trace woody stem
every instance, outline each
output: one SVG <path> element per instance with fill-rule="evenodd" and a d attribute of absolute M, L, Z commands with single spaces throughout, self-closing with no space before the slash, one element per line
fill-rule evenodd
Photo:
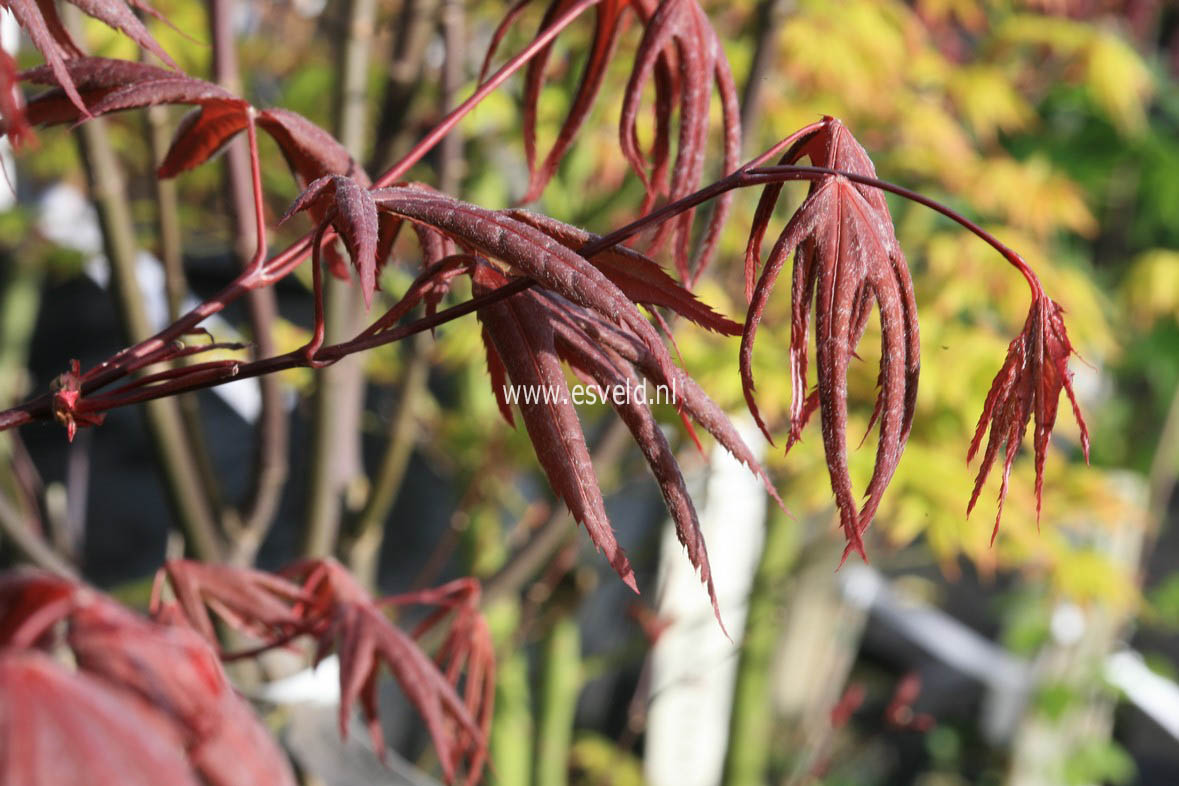
<path fill-rule="evenodd" d="M 583 246 L 577 253 L 587 258 L 618 244 L 646 229 L 733 189 L 797 180 L 811 181 L 839 175 L 850 181 L 893 193 L 934 210 L 957 222 L 992 246 L 1026 278 L 1035 299 L 1043 296 L 1042 286 L 1032 270 L 1019 255 L 977 224 L 938 202 L 911 190 L 876 178 L 829 168 L 797 165 L 777 165 L 742 169 L 694 193 L 661 208 Z M 233 379 L 249 378 L 309 364 L 310 360 L 301 349 L 290 353 L 234 366 L 233 371 L 209 369 L 191 378 L 181 378 L 118 395 L 84 398 L 79 411 L 99 411 L 171 395 L 184 391 L 214 386 Z M 367 331 L 352 340 L 322 347 L 315 353 L 315 363 L 332 363 L 350 354 L 397 341 L 441 325 L 524 291 L 535 285 L 534 280 L 521 277 L 495 290 L 397 328 L 376 333 Z M 48 398 L 0 413 L 0 430 L 49 416 Z M 306 239 L 267 262 L 263 275 L 273 275 L 298 262 L 297 255 L 311 248 L 313 242 Z M 252 279 L 245 275 L 217 297 L 192 312 L 197 315 L 202 308 L 216 305 L 218 310 L 228 302 L 227 293 L 239 295 L 238 289 L 252 284 Z M 187 330 L 201 320 L 202 316 L 180 324 Z"/>
<path fill-rule="evenodd" d="M 907 188 L 876 178 L 828 168 L 796 165 L 779 165 L 752 168 L 743 173 L 756 179 L 742 184 L 797 179 L 816 180 L 831 176 L 841 176 L 850 181 L 892 193 L 933 210 L 956 222 L 981 239 L 997 251 L 1022 274 L 1032 291 L 1034 300 L 1044 295 L 1039 279 L 1020 255 L 979 225 L 939 202 Z"/>
<path fill-rule="evenodd" d="M 140 360 L 147 356 L 166 352 L 168 346 L 203 321 L 254 289 L 273 284 L 294 270 L 310 253 L 313 232 L 262 264 L 259 258 L 220 292 L 153 336 L 118 353 L 84 375 L 83 394 L 99 389 L 127 375 L 122 362 L 129 358 Z M 586 10 L 598 4 L 601 0 L 580 0 L 543 31 L 523 50 L 503 65 L 466 100 L 453 110 L 397 163 L 376 181 L 376 187 L 386 186 L 403 176 L 447 135 L 472 109 L 534 57 Z M 253 184 L 259 233 L 258 255 L 265 256 L 260 174 L 258 166 L 254 125 L 252 120 L 247 126 L 251 146 Z M 49 397 L 41 397 L 13 410 L 0 412 L 0 431 L 29 422 L 29 410 L 47 411 Z M 322 242 L 332 242 L 334 234 L 329 232 Z"/>

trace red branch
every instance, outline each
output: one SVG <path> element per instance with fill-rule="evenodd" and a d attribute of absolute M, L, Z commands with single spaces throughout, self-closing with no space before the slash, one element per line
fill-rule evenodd
<path fill-rule="evenodd" d="M 312 367 L 334 363 L 346 356 L 403 339 L 461 317 L 532 287 L 537 282 L 522 277 L 500 288 L 402 326 L 374 334 L 364 333 L 349 341 L 323 346 L 309 356 L 303 349 L 251 362 L 228 361 L 189 367 L 188 372 L 171 378 L 159 377 L 159 384 L 138 384 L 104 395 L 85 395 L 75 408 L 79 414 L 89 414 L 298 367 Z M 757 166 L 812 129 L 810 125 L 774 146 L 738 171 L 579 248 L 579 255 L 588 258 L 688 210 L 735 189 L 793 181 L 812 181 L 839 175 L 853 182 L 887 191 L 941 213 L 988 243 L 1025 277 L 1034 300 L 1044 295 L 1040 281 L 1022 257 L 976 223 L 944 205 L 907 188 L 875 178 L 829 168 L 795 165 Z M 253 266 L 218 294 L 151 339 L 123 351 L 84 375 L 83 395 L 123 377 L 131 369 L 165 359 L 171 343 L 253 288 L 269 285 L 289 274 L 310 253 L 314 232 L 260 266 Z M 0 431 L 52 417 L 51 397 L 44 396 L 0 413 Z M 524 56 L 557 33 L 553 28 L 505 66 L 439 126 L 452 127 L 473 105 L 470 101 L 485 94 L 488 85 L 498 84 L 528 59 Z M 389 172 L 401 174 L 442 137 L 432 133 Z M 336 237 L 330 229 L 323 235 L 325 245 Z M 571 22 L 563 16 L 554 27 Z M 592 0 L 585 0 L 578 8 L 590 7 Z M 387 172 L 377 184 L 389 181 Z"/>

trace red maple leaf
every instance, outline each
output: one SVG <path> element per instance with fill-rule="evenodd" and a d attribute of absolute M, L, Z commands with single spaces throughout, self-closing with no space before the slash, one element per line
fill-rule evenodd
<path fill-rule="evenodd" d="M 790 357 L 792 396 L 789 446 L 796 442 L 817 402 L 830 478 L 847 542 L 844 558 L 853 550 L 866 560 L 861 541 L 898 463 L 913 421 L 920 360 L 915 300 L 907 264 L 894 234 L 887 206 L 880 191 L 832 173 L 813 181 L 807 197 L 784 229 L 770 253 L 756 286 L 752 286 L 762 238 L 782 185 L 768 186 L 758 209 L 747 250 L 746 273 L 750 302 L 741 348 L 740 366 L 746 400 L 762 431 L 771 436 L 755 405 L 752 366 L 753 341 L 770 293 L 787 258 L 795 252 L 791 293 L 792 307 Z M 857 506 L 848 471 L 846 437 L 847 415 L 847 369 L 874 305 L 879 308 L 882 332 L 878 401 L 871 421 L 880 423 L 876 462 L 862 507 Z M 786 164 L 808 155 L 818 166 L 874 177 L 875 173 L 865 152 L 838 121 L 827 117 L 817 130 L 804 137 L 783 156 Z M 816 323 L 817 395 L 809 399 L 806 390 L 809 327 L 813 308 Z"/>
<path fill-rule="evenodd" d="M 1082 448 L 1087 462 L 1089 457 L 1089 440 L 1087 428 L 1075 397 L 1067 364 L 1068 358 L 1074 351 L 1066 333 L 1062 307 L 1040 292 L 1034 299 L 1022 331 L 1010 344 L 1004 364 L 996 376 L 989 391 L 967 455 L 968 462 L 974 458 L 989 427 L 989 435 L 967 510 L 968 516 L 974 506 L 1000 447 L 1005 444 L 1002 479 L 998 499 L 998 508 L 991 539 L 992 545 L 998 532 L 1011 467 L 1029 423 L 1034 419 L 1035 487 L 1037 521 L 1040 513 L 1044 464 L 1062 390 L 1067 394 L 1080 430 Z"/>
<path fill-rule="evenodd" d="M 359 700 L 376 751 L 383 754 L 384 746 L 377 706 L 377 677 L 382 663 L 386 665 L 427 725 L 447 781 L 453 782 L 460 768 L 465 766 L 470 782 L 477 781 L 486 757 L 486 734 L 475 716 L 482 716 L 482 700 L 493 700 L 493 692 L 482 691 L 473 709 L 456 693 L 455 687 L 413 640 L 390 621 L 376 601 L 335 560 L 300 562 L 285 572 L 301 580 L 309 600 L 300 611 L 313 626 L 312 633 L 317 640 L 317 655 L 321 657 L 334 650 L 340 660 L 340 732 L 345 735 L 352 706 Z M 476 662 L 485 669 L 485 661 L 481 656 Z M 482 676 L 476 674 L 475 683 L 481 685 Z"/>

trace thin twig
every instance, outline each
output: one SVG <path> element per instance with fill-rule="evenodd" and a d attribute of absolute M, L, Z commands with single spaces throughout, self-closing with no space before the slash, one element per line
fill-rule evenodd
<path fill-rule="evenodd" d="M 740 103 L 741 113 L 742 143 L 747 148 L 754 142 L 752 130 L 760 125 L 761 108 L 764 83 L 770 79 L 780 24 L 792 0 L 760 0 L 754 15 L 753 28 L 756 36 L 750 70 L 743 89 Z"/>
<path fill-rule="evenodd" d="M 188 284 L 183 266 L 182 243 L 176 179 L 151 177 L 156 208 L 159 255 L 163 265 L 165 277 L 165 291 L 168 307 L 169 319 L 176 320 L 180 316 L 184 297 L 188 291 Z M 151 159 L 153 166 L 163 160 L 171 140 L 171 133 L 168 127 L 168 108 L 163 106 L 151 106 L 144 112 L 144 122 L 151 152 Z"/>
<path fill-rule="evenodd" d="M 1170 501 L 1174 493 L 1179 475 L 1179 385 L 1173 393 L 1162 423 L 1148 474 L 1146 522 L 1139 575 L 1144 578 L 1148 575 L 1148 562 L 1165 523 Z"/>
<path fill-rule="evenodd" d="M 103 234 L 104 249 L 111 271 L 111 286 L 127 337 L 133 341 L 151 334 L 136 276 L 136 244 L 122 177 L 102 119 L 96 119 L 81 126 L 76 132 Z M 175 401 L 158 401 L 148 407 L 145 413 L 148 427 L 176 519 L 181 523 L 195 555 L 203 559 L 216 560 L 221 556 L 223 547 L 212 513 L 209 509 Z"/>
<path fill-rule="evenodd" d="M 429 339 L 422 333 L 411 344 L 407 366 L 401 378 L 402 383 L 389 426 L 389 440 L 381 462 L 373 481 L 370 494 L 352 529 L 353 536 L 347 551 L 347 559 L 350 570 L 364 585 L 371 588 L 376 586 L 378 560 L 387 519 L 395 503 L 404 478 L 418 433 L 415 420 L 417 408 L 426 389 L 430 364 Z"/>
<path fill-rule="evenodd" d="M 598 4 L 602 0 L 579 0 L 556 19 L 529 44 L 477 88 L 469 98 L 453 110 L 409 151 L 399 162 L 375 181 L 376 187 L 384 187 L 392 184 L 400 179 L 447 135 L 471 110 L 539 52 L 546 48 L 558 34 L 588 9 Z"/>
<path fill-rule="evenodd" d="M 462 3 L 457 0 L 443 0 L 440 16 L 440 25 L 445 48 L 445 56 L 442 68 L 441 89 L 441 107 L 444 111 L 453 101 L 461 86 L 464 76 L 465 54 L 467 50 L 465 32 L 465 16 Z M 438 153 L 438 189 L 444 193 L 458 197 L 464 171 L 463 142 L 462 136 L 456 131 L 447 135 L 440 143 Z"/>
<path fill-rule="evenodd" d="M 360 421 L 364 403 L 365 383 L 363 365 L 358 357 L 317 371 L 315 392 L 312 404 L 312 428 L 303 551 L 309 557 L 329 556 L 335 550 L 340 529 L 343 497 L 351 484 L 363 481 Z M 368 67 L 376 12 L 376 0 L 351 0 L 346 5 L 347 22 L 340 30 L 337 102 L 335 111 L 337 137 L 355 160 L 362 160 L 366 143 Z M 360 290 L 349 282 L 327 277 L 323 294 L 325 313 L 323 324 L 326 340 L 337 341 L 355 334 L 362 324 L 364 310 Z"/>
<path fill-rule="evenodd" d="M 312 231 L 265 263 L 250 268 L 212 297 L 154 335 L 122 350 L 86 373 L 82 390 L 88 394 L 128 374 L 125 363 L 162 352 L 210 316 L 219 312 L 253 289 L 268 286 L 288 275 L 310 255 Z M 389 185 L 402 176 L 446 136 L 448 132 L 485 98 L 540 52 L 582 13 L 597 4 L 601 0 L 581 0 L 558 18 L 519 53 L 502 66 L 465 101 L 449 113 L 435 129 L 411 149 L 403 159 L 377 180 L 377 186 Z M 0 431 L 15 427 L 46 417 L 50 407 L 50 396 L 43 395 L 20 406 L 0 412 Z M 323 242 L 333 242 L 335 235 L 329 232 Z"/>
<path fill-rule="evenodd" d="M 393 28 L 394 38 L 376 130 L 369 171 L 384 170 L 397 162 L 396 151 L 406 143 L 405 138 L 411 126 L 407 121 L 413 100 L 422 82 L 421 75 L 426 49 L 429 42 L 439 4 L 438 0 L 404 0 L 400 14 Z"/>
<path fill-rule="evenodd" d="M 212 386 L 237 378 L 247 378 L 280 370 L 334 363 L 351 354 L 400 340 L 466 315 L 531 288 L 537 282 L 528 278 L 518 278 L 497 289 L 403 326 L 374 333 L 365 331 L 352 340 L 319 348 L 311 358 L 299 351 L 251 363 L 238 364 L 222 372 L 209 371 L 194 379 L 183 379 L 126 396 L 89 396 L 83 400 L 78 412 L 94 412 L 175 394 L 180 391 Z M 1035 298 L 1044 295 L 1039 280 L 1020 256 L 980 226 L 949 208 L 908 189 L 874 178 L 827 168 L 791 165 L 743 169 L 692 194 L 655 211 L 580 248 L 577 253 L 588 258 L 688 209 L 733 189 L 799 180 L 812 181 L 834 176 L 894 193 L 942 213 L 971 231 L 993 247 L 1026 278 Z M 43 397 L 0 414 L 0 430 L 51 416 L 48 398 Z M 764 160 L 784 145 L 780 143 L 754 161 Z"/>
<path fill-rule="evenodd" d="M 180 317 L 184 298 L 189 288 L 183 265 L 177 182 L 173 179 L 154 177 L 154 170 L 150 179 L 154 191 L 159 255 L 164 268 L 164 285 L 169 321 L 175 321 Z M 220 491 L 218 479 L 205 438 L 200 416 L 199 398 L 194 394 L 186 394 L 177 397 L 180 414 L 188 442 L 191 446 L 206 495 L 215 511 L 219 506 Z M 163 160 L 170 145 L 172 132 L 168 126 L 169 109 L 164 106 L 150 106 L 144 114 L 144 124 L 151 154 L 151 164 L 153 168 Z M 141 57 L 146 59 L 147 53 L 141 53 Z"/>
<path fill-rule="evenodd" d="M 229 559 L 236 564 L 252 564 L 254 557 L 274 519 L 288 472 L 288 425 L 280 379 L 267 375 L 259 380 L 261 407 L 255 430 L 255 457 L 250 490 L 244 504 L 232 516 L 237 526 L 232 527 Z M 224 159 L 224 183 L 232 209 L 236 254 L 245 270 L 265 253 L 265 236 L 257 177 L 256 144 L 252 125 L 249 140 L 238 139 L 231 143 Z M 241 93 L 241 82 L 232 27 L 232 0 L 211 0 L 209 9 L 214 81 L 233 92 Z M 259 288 L 250 292 L 247 301 L 255 357 L 269 357 L 276 351 L 273 334 L 277 311 L 276 296 L 272 288 Z"/>
<path fill-rule="evenodd" d="M 77 578 L 78 574 L 75 568 L 47 543 L 28 523 L 3 495 L 0 495 L 0 528 L 17 550 L 33 564 L 62 576 Z"/>

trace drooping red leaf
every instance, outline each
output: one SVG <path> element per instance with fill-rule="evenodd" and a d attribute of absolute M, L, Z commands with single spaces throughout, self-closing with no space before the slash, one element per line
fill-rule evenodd
<path fill-rule="evenodd" d="M 151 35 L 143 24 L 123 0 L 68 0 L 74 5 L 88 15 L 101 21 L 110 27 L 122 32 L 134 41 L 142 48 L 152 53 L 171 68 L 179 70 L 179 66 L 175 62 Z M 163 18 L 157 12 L 141 0 L 136 0 L 135 6 L 144 10 L 159 18 Z"/>
<path fill-rule="evenodd" d="M 100 597 L 80 605 L 71 616 L 68 640 L 80 670 L 107 683 L 113 688 L 133 693 L 169 718 L 180 735 L 195 768 L 211 786 L 232 786 L 243 783 L 261 783 L 290 786 L 296 783 L 286 757 L 261 722 L 231 686 L 210 643 L 194 630 L 152 622 Z"/>
<path fill-rule="evenodd" d="M 589 113 L 602 85 L 606 70 L 626 21 L 626 12 L 631 4 L 630 0 L 604 0 L 595 6 L 595 29 L 576 92 L 552 146 L 539 164 L 536 138 L 538 107 L 546 69 L 553 52 L 553 42 L 541 49 L 530 61 L 526 70 L 523 103 L 523 129 L 525 153 L 529 169 L 529 185 L 521 202 L 531 202 L 539 197 L 564 157 Z M 480 71 L 479 81 L 483 82 L 503 38 L 532 0 L 518 0 L 506 13 L 494 32 Z M 538 35 L 573 6 L 572 0 L 550 0 L 538 28 Z"/>
<path fill-rule="evenodd" d="M 19 79 L 16 62 L 6 51 L 0 50 L 0 132 L 9 138 L 14 149 L 18 150 L 36 139 L 27 121 L 24 98 L 18 86 Z"/>
<path fill-rule="evenodd" d="M 762 245 L 784 184 L 780 183 L 772 183 L 765 186 L 759 199 L 750 228 L 744 260 L 745 288 L 745 297 L 747 302 L 751 300 L 757 277 L 757 270 L 761 263 Z M 823 160 L 827 160 L 823 152 L 827 146 L 822 143 L 812 143 L 816 136 L 829 135 L 827 118 L 822 122 L 795 133 L 799 138 L 788 148 L 779 161 L 780 164 L 794 164 L 812 152 Z M 817 183 L 812 182 L 808 189 L 808 195 L 817 188 Z"/>
<path fill-rule="evenodd" d="M 600 488 L 554 343 L 553 324 L 533 294 L 525 293 L 485 307 L 478 312 L 485 336 L 522 397 L 518 402 L 521 414 L 540 463 L 553 489 L 565 502 L 576 521 L 585 527 L 595 545 L 601 550 L 627 586 L 638 592 L 630 563 L 616 541 L 605 510 Z M 508 279 L 485 263 L 472 270 L 473 294 L 481 295 L 507 284 Z"/>
<path fill-rule="evenodd" d="M 669 390 L 677 408 L 703 427 L 731 454 L 758 476 L 769 495 L 785 510 L 783 503 L 768 476 L 724 412 L 683 369 L 673 367 L 672 376 L 668 376 L 643 342 L 595 314 L 583 309 L 578 309 L 566 303 L 560 309 L 564 316 L 575 323 L 584 334 L 630 363 L 647 379 Z M 550 300 L 556 297 L 548 294 Z"/>
<path fill-rule="evenodd" d="M 818 398 L 827 463 L 848 547 L 843 557 L 854 550 L 863 557 L 862 534 L 869 524 L 897 465 L 912 424 L 919 367 L 919 343 L 914 296 L 906 262 L 895 237 L 885 201 L 877 190 L 829 175 L 812 183 L 808 196 L 779 237 L 752 292 L 741 349 L 740 366 L 746 400 L 761 429 L 769 435 L 755 404 L 751 354 L 758 326 L 777 276 L 791 253 L 795 253 L 792 283 L 792 322 L 790 356 L 792 390 L 790 446 L 798 439 L 809 415 L 806 376 L 810 316 L 813 302 L 817 332 L 815 340 L 819 383 Z M 873 422 L 879 421 L 880 429 L 875 466 L 862 507 L 857 507 L 847 468 L 847 366 L 865 329 L 874 304 L 879 308 L 882 330 L 880 391 Z M 783 157 L 788 164 L 808 155 L 816 165 L 873 177 L 875 173 L 867 156 L 840 122 L 828 117 L 816 132 L 804 136 Z M 752 279 L 758 259 L 761 239 L 781 186 L 769 186 L 759 206 L 745 257 L 747 281 Z"/>
<path fill-rule="evenodd" d="M 530 176 L 524 203 L 537 199 L 563 159 L 596 99 L 618 40 L 634 9 L 645 28 L 624 98 L 620 123 L 620 142 L 623 153 L 644 184 L 647 193 L 642 210 L 646 213 L 661 196 L 673 201 L 696 190 L 702 178 L 709 131 L 709 110 L 714 82 L 720 96 L 724 121 L 724 173 L 732 172 L 739 163 L 740 121 L 736 86 L 717 35 L 696 0 L 604 0 L 595 6 L 595 29 L 576 92 L 551 148 L 538 164 L 536 132 L 539 101 L 554 43 L 543 47 L 528 64 L 523 99 L 523 135 Z M 712 259 L 729 206 L 730 194 L 719 197 L 692 264 L 690 260 L 694 211 L 690 209 L 657 229 L 654 246 L 670 236 L 675 238 L 675 264 L 684 282 L 693 283 Z M 638 143 L 637 120 L 645 85 L 653 80 L 655 88 L 655 137 L 648 162 Z M 513 5 L 495 31 L 480 76 L 481 82 L 505 33 L 528 4 L 523 0 Z M 572 7 L 571 0 L 551 0 L 540 23 L 538 35 Z M 668 173 L 672 114 L 678 111 L 679 123 L 678 151 L 673 172 Z"/>
<path fill-rule="evenodd" d="M 719 620 L 720 616 L 703 536 L 676 459 L 648 404 L 653 400 L 667 400 L 705 426 L 725 447 L 757 473 L 776 500 L 778 496 L 760 466 L 723 413 L 681 369 L 674 367 L 670 378 L 645 343 L 628 330 L 550 291 L 531 289 L 479 310 L 493 389 L 502 412 L 511 423 L 506 385 L 511 384 L 537 456 L 554 490 L 564 499 L 577 520 L 585 523 L 593 541 L 605 552 L 622 579 L 634 588 L 631 571 L 615 542 L 573 403 L 559 364 L 562 359 L 605 402 L 609 402 L 623 419 L 655 475 L 682 544 L 707 587 Z M 472 270 L 476 295 L 507 285 L 509 279 L 483 262 Z M 648 380 L 662 389 L 648 391 Z"/>
<path fill-rule="evenodd" d="M 543 469 L 554 489 L 567 503 L 580 522 L 592 517 L 586 527 L 595 543 L 609 555 L 620 553 L 612 535 L 575 412 L 557 358 L 563 359 L 590 384 L 641 386 L 633 364 L 583 331 L 581 324 L 591 324 L 595 333 L 623 331 L 556 295 L 527 292 L 479 311 L 493 391 L 501 413 L 510 424 L 515 424 L 507 395 L 509 380 L 520 390 L 543 391 L 538 398 L 517 398 Z M 711 587 L 707 558 L 695 514 L 669 446 L 654 420 L 645 398 L 617 400 L 610 399 L 631 429 L 653 469 L 693 564 L 701 569 L 702 579 Z M 410 287 L 403 299 L 368 332 L 378 332 L 391 326 L 420 300 L 424 282 L 444 273 L 453 274 L 461 264 L 473 273 L 477 295 L 507 284 L 509 280 L 483 260 L 459 254 L 434 264 Z M 739 456 L 768 481 L 723 414 L 694 384 L 683 385 L 692 401 L 687 406 Z M 643 358 L 648 376 L 666 381 L 656 360 L 643 341 L 627 333 L 631 354 Z M 617 559 L 611 560 L 625 580 L 634 581 L 628 565 Z M 669 384 L 673 394 L 682 376 Z"/>
<path fill-rule="evenodd" d="M 429 605 L 437 608 L 413 630 L 414 637 L 420 639 L 429 632 L 447 624 L 449 628 L 435 658 L 449 682 L 457 688 L 460 678 L 464 680 L 463 696 L 466 709 L 477 722 L 485 740 L 489 736 L 494 706 L 496 665 L 494 644 L 487 622 L 480 610 L 481 587 L 477 579 L 461 578 L 439 587 L 382 599 L 381 605 Z M 487 754 L 486 747 L 474 751 L 467 765 L 467 785 L 473 786 L 481 777 Z"/>
<path fill-rule="evenodd" d="M 95 57 L 81 57 L 65 61 L 63 69 L 69 80 L 67 87 L 58 71 L 47 65 L 21 72 L 20 80 L 55 87 L 28 100 L 27 115 L 30 124 L 49 125 L 78 121 L 92 115 L 162 104 L 186 104 L 246 108 L 246 103 L 218 85 L 143 63 Z M 67 90 L 77 90 L 90 108 L 87 114 L 80 113 Z"/>
<path fill-rule="evenodd" d="M 646 305 L 665 307 L 710 330 L 726 335 L 740 335 L 742 326 L 719 314 L 672 278 L 654 261 L 634 250 L 623 246 L 613 246 L 587 259 L 613 282 L 632 301 Z M 599 236 L 543 215 L 523 210 L 511 210 L 507 214 L 540 230 L 574 252 L 599 238 Z"/>
<path fill-rule="evenodd" d="M 595 30 L 577 90 L 551 148 L 538 166 L 536 138 L 537 112 L 545 70 L 552 52 L 552 44 L 541 50 L 529 63 L 526 74 L 523 108 L 523 131 L 526 156 L 530 172 L 530 182 L 522 202 L 531 202 L 538 198 L 555 172 L 589 113 L 600 89 L 608 65 L 623 27 L 629 0 L 602 0 L 595 8 Z M 544 29 L 573 5 L 573 0 L 552 0 L 540 24 L 540 31 Z"/>
<path fill-rule="evenodd" d="M 304 611 L 308 620 L 319 622 L 315 635 L 319 641 L 318 654 L 322 656 L 335 649 L 340 662 L 340 733 L 345 735 L 352 706 L 359 701 L 377 751 L 383 754 L 384 747 L 377 707 L 376 680 L 382 662 L 387 666 L 426 723 L 447 781 L 452 783 L 460 768 L 465 766 L 472 781 L 477 780 L 486 752 L 486 737 L 453 686 L 411 638 L 392 624 L 367 592 L 335 560 L 317 560 L 296 565 L 288 572 L 303 581 L 303 589 L 311 599 Z"/>
<path fill-rule="evenodd" d="M 53 784 L 94 784 L 98 786 L 156 786 L 163 783 L 196 786 L 200 782 L 190 766 L 183 744 L 170 721 L 133 694 L 109 687 L 93 677 L 71 672 L 47 656 L 33 651 L 0 650 L 0 782 L 25 786 L 49 786 Z"/>
<path fill-rule="evenodd" d="M 209 611 L 233 628 L 263 640 L 286 635 L 302 623 L 291 607 L 293 603 L 306 599 L 299 587 L 278 576 L 260 571 L 215 563 L 204 563 L 191 560 L 170 560 L 157 572 L 152 594 L 151 613 L 158 616 L 164 609 L 163 586 L 167 583 L 187 623 L 215 647 L 219 640 Z"/>
<path fill-rule="evenodd" d="M 696 190 L 702 180 L 710 124 L 709 119 L 712 87 L 715 83 L 721 102 L 724 125 L 723 173 L 733 172 L 739 164 L 741 130 L 738 96 L 729 64 L 713 27 L 696 0 L 663 0 L 652 9 L 649 2 L 637 4 L 646 25 L 624 96 L 620 122 L 620 147 L 632 168 L 643 181 L 647 191 L 644 213 L 666 189 L 668 201 L 678 200 Z M 731 194 L 725 194 L 714 201 L 713 212 L 694 261 L 690 261 L 694 209 L 685 211 L 659 227 L 655 239 L 656 246 L 669 236 L 673 239 L 675 264 L 683 282 L 694 284 L 711 260 L 730 206 Z M 654 78 L 656 90 L 656 136 L 652 164 L 647 163 L 638 143 L 637 120 L 645 87 Z M 673 106 L 678 110 L 679 131 L 676 158 L 669 180 L 665 180 L 668 125 Z"/>
<path fill-rule="evenodd" d="M 67 61 L 71 58 L 79 57 L 83 55 L 62 25 L 52 2 L 36 2 L 32 0 L 8 0 L 5 4 L 21 27 L 25 30 L 33 44 L 44 56 L 47 64 L 46 68 L 52 71 L 66 96 L 82 118 L 90 116 L 67 68 Z"/>
<path fill-rule="evenodd" d="M 374 291 L 377 287 L 378 265 L 378 218 L 376 205 L 370 192 L 348 177 L 337 175 L 328 175 L 313 181 L 291 206 L 283 217 L 283 221 L 299 211 L 308 210 L 323 216 L 321 221 L 330 221 L 344 241 L 358 276 L 366 308 L 370 308 Z"/>
<path fill-rule="evenodd" d="M 485 327 L 484 326 L 481 336 L 485 350 L 486 361 L 492 389 L 500 414 L 510 426 L 515 427 L 515 421 L 511 406 L 507 398 L 507 371 Z"/>
<path fill-rule="evenodd" d="M 119 87 L 102 96 L 90 107 L 93 114 L 100 114 L 162 104 L 196 104 L 200 105 L 217 104 L 234 108 L 244 114 L 248 105 L 219 86 L 193 78 L 171 75 L 167 77 Z"/>
<path fill-rule="evenodd" d="M 575 322 L 562 316 L 554 310 L 553 322 L 557 340 L 557 351 L 574 369 L 609 392 L 608 399 L 627 426 L 653 472 L 675 526 L 677 536 L 707 589 L 717 619 L 724 631 L 705 543 L 696 512 L 672 449 L 648 405 L 645 386 L 632 366 L 579 329 Z M 641 390 L 642 394 L 618 395 L 619 391 Z"/>
<path fill-rule="evenodd" d="M 34 45 L 45 57 L 48 69 L 53 72 L 65 96 L 77 111 L 81 120 L 91 116 L 74 82 L 74 75 L 69 67 L 71 59 L 87 59 L 62 24 L 55 4 L 49 0 L 6 0 L 4 5 L 10 9 L 17 21 L 28 33 Z M 122 32 L 144 49 L 151 52 L 174 70 L 179 68 L 123 0 L 69 0 L 81 11 Z M 134 0 L 134 6 L 162 19 L 161 15 L 141 0 Z"/>
<path fill-rule="evenodd" d="M 1082 448 L 1087 462 L 1089 457 L 1089 440 L 1087 428 L 1075 397 L 1067 364 L 1068 358 L 1074 351 L 1066 332 L 1061 307 L 1044 294 L 1035 297 L 1021 333 L 1011 343 L 1003 366 L 993 381 L 967 455 L 968 462 L 974 458 L 989 427 L 989 436 L 967 509 L 968 516 L 974 507 L 1000 447 L 1005 444 L 1003 471 L 994 528 L 991 539 L 992 544 L 997 536 L 1011 468 L 1029 422 L 1034 420 L 1035 485 L 1037 521 L 1040 514 L 1044 464 L 1062 390 L 1067 394 L 1080 430 Z"/>
<path fill-rule="evenodd" d="M 355 180 L 362 188 L 367 188 L 371 182 L 364 170 L 332 135 L 302 115 L 286 109 L 273 108 L 258 112 L 257 124 L 272 136 L 278 145 L 302 188 L 306 188 L 315 180 L 330 175 L 342 175 Z"/>
<path fill-rule="evenodd" d="M 169 178 L 196 167 L 212 158 L 225 148 L 236 135 L 247 128 L 249 107 L 243 102 L 239 103 L 226 101 L 206 104 L 190 111 L 181 121 L 177 128 L 165 157 L 157 169 L 157 175 L 161 178 Z"/>
<path fill-rule="evenodd" d="M 477 81 L 480 85 L 484 83 L 490 70 L 492 61 L 509 29 L 533 0 L 517 0 L 504 14 L 492 35 L 480 69 Z"/>

